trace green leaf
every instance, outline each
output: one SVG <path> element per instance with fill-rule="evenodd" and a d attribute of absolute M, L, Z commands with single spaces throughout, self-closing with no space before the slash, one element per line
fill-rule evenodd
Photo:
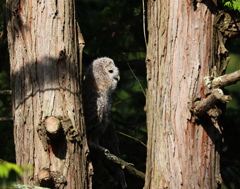
<path fill-rule="evenodd" d="M 9 174 L 10 171 L 8 169 L 5 164 L 6 163 L 0 163 L 0 178 L 8 178 Z"/>
<path fill-rule="evenodd" d="M 232 7 L 232 3 L 229 1 L 227 2 L 225 2 L 224 6 L 231 7 Z"/>
<path fill-rule="evenodd" d="M 13 170 L 14 171 L 20 176 L 22 175 L 22 168 L 21 167 L 17 165 L 12 163 L 6 162 L 6 165 L 9 170 Z"/>
<path fill-rule="evenodd" d="M 17 175 L 21 176 L 23 171 L 22 170 L 21 166 L 16 165 L 16 164 L 4 161 L 0 163 L 0 178 L 7 178 L 9 177 L 9 173 L 12 171 L 14 171 Z"/>
<path fill-rule="evenodd" d="M 236 11 L 240 12 L 240 0 L 232 0 L 230 1 L 224 1 L 224 6 L 229 8 L 230 9 L 236 10 Z"/>

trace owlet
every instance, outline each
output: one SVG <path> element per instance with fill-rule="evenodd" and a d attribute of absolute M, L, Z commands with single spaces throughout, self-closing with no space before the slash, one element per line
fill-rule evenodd
<path fill-rule="evenodd" d="M 109 151 L 118 156 L 119 156 L 119 142 L 114 128 L 110 118 L 111 108 L 111 98 L 112 94 L 116 88 L 120 77 L 118 68 L 115 65 L 113 60 L 107 57 L 103 57 L 95 60 L 93 62 L 87 69 L 84 76 L 83 83 L 83 103 L 84 115 L 87 133 L 88 142 L 90 149 L 92 148 L 104 150 L 108 149 Z M 122 186 L 122 188 L 126 188 L 126 184 L 124 174 L 122 170 L 117 170 L 118 180 Z"/>

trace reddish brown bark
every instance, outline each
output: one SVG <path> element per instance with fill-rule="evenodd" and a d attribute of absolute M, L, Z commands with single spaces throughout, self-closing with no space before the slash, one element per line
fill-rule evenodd
<path fill-rule="evenodd" d="M 145 189 L 166 188 L 217 188 L 221 182 L 219 158 L 220 131 L 218 129 L 218 121 L 206 115 L 204 119 L 195 120 L 190 110 L 191 107 L 196 98 L 205 98 L 204 89 L 204 77 L 213 74 L 209 71 L 218 63 L 213 62 L 213 58 L 217 44 L 213 39 L 216 39 L 216 32 L 213 27 L 214 13 L 212 5 L 208 5 L 191 1 L 149 0 L 147 9 L 148 15 L 148 29 L 149 33 L 147 49 L 147 79 L 148 83 L 147 102 L 148 147 L 147 154 L 147 163 Z"/>
<path fill-rule="evenodd" d="M 79 55 L 80 50 L 79 45 L 81 42 L 75 18 L 75 12 L 74 1 L 61 1 L 7 0 L 8 26 L 8 38 L 11 67 L 11 74 L 13 98 L 14 132 L 17 164 L 34 166 L 33 170 L 23 176 L 23 180 L 24 184 L 37 185 L 41 183 L 37 176 L 41 170 L 47 170 L 53 178 L 51 184 L 56 188 L 89 188 L 91 177 L 88 173 L 87 151 L 88 151 L 85 133 L 81 111 L 79 78 L 81 77 L 80 72 L 81 65 Z M 62 124 L 61 127 L 62 131 L 58 138 L 54 140 L 49 137 L 44 125 L 45 119 L 50 116 L 58 117 Z"/>

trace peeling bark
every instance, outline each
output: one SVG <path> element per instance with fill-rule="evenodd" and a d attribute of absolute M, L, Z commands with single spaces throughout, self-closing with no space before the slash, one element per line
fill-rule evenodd
<path fill-rule="evenodd" d="M 148 0 L 148 27 L 149 35 L 148 39 L 146 65 L 147 63 L 147 80 L 148 84 L 147 97 L 147 123 L 148 133 L 147 156 L 147 162 L 145 184 L 145 189 L 162 188 L 191 188 L 195 189 L 206 188 L 217 188 L 221 185 L 220 164 L 220 155 L 221 134 L 217 128 L 218 124 L 217 118 L 213 120 L 208 114 L 202 119 L 193 121 L 193 116 L 189 109 L 195 99 L 205 99 L 207 95 L 203 92 L 205 87 L 204 80 L 204 76 L 210 76 L 215 67 L 220 70 L 221 63 L 219 59 L 215 59 L 215 54 L 222 53 L 217 51 L 220 44 L 219 40 L 216 36 L 216 30 L 213 23 L 216 12 L 216 8 L 212 1 L 204 1 L 205 4 L 191 1 Z"/>
<path fill-rule="evenodd" d="M 75 20 L 75 9 L 74 1 L 37 1 L 7 0 L 8 32 L 8 40 L 10 56 L 14 122 L 14 132 L 17 164 L 22 165 L 30 165 L 34 167 L 32 171 L 23 176 L 23 182 L 30 185 L 41 184 L 37 176 L 41 170 L 49 170 L 53 179 L 55 188 L 90 188 L 91 182 L 91 177 L 88 171 L 90 166 L 87 160 L 87 152 L 88 150 L 81 106 L 80 86 L 79 83 L 81 76 L 81 56 L 82 50 L 80 46 L 83 42 L 78 40 L 82 39 L 81 33 Z M 49 133 L 49 128 L 43 128 L 41 124 L 47 117 L 62 117 L 65 128 L 62 138 L 57 142 L 47 137 L 46 133 Z M 53 174 L 57 177 L 65 178 L 66 181 L 59 183 L 54 179 Z M 78 139 L 72 137 L 73 131 L 78 134 Z M 63 120 L 71 120 L 66 122 Z"/>

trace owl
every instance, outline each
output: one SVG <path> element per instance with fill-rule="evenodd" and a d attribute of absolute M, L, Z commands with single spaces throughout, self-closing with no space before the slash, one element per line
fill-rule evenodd
<path fill-rule="evenodd" d="M 109 150 L 112 153 L 119 156 L 119 142 L 114 128 L 111 119 L 111 98 L 112 94 L 116 88 L 117 84 L 120 79 L 119 70 L 115 65 L 113 60 L 107 57 L 103 57 L 95 60 L 93 62 L 87 69 L 84 75 L 83 82 L 83 105 L 85 122 L 89 147 L 93 149 Z M 119 169 L 117 172 L 117 182 L 119 181 L 122 186 L 122 188 L 126 188 L 126 184 L 124 175 L 123 171 Z"/>

